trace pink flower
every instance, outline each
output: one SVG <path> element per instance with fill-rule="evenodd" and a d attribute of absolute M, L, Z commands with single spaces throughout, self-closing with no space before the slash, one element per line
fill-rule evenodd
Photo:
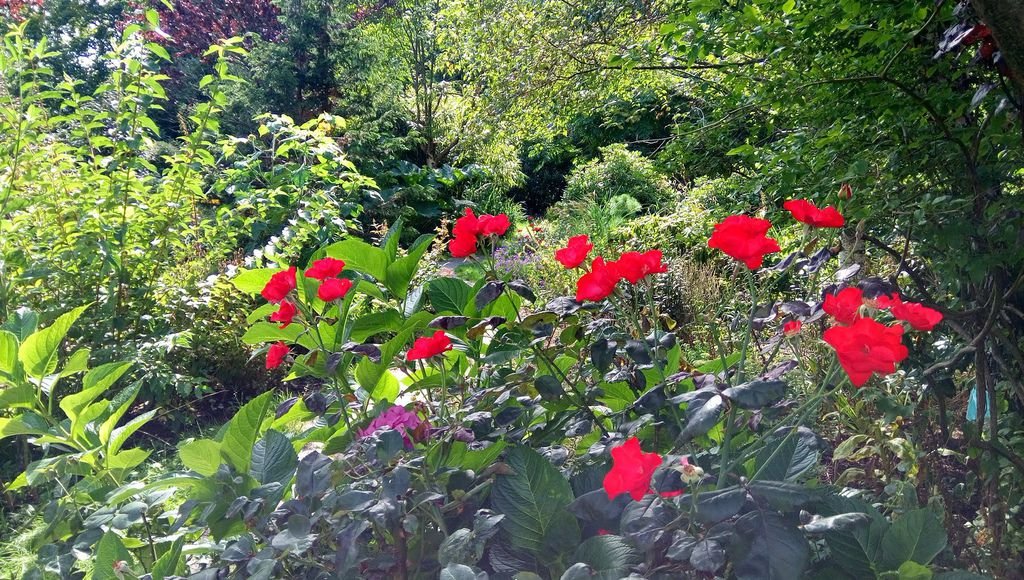
<path fill-rule="evenodd" d="M 392 406 L 372 420 L 367 427 L 358 431 L 359 438 L 367 438 L 384 429 L 391 429 L 399 432 L 402 436 L 406 448 L 410 450 L 413 446 L 413 438 L 417 437 L 417 432 L 425 422 L 415 413 L 401 406 Z"/>

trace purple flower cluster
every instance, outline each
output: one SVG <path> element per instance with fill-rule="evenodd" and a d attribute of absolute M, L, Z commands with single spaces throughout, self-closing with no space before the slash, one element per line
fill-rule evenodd
<path fill-rule="evenodd" d="M 417 414 L 401 406 L 393 406 L 386 410 L 377 417 L 365 428 L 357 432 L 360 438 L 370 437 L 379 431 L 385 429 L 391 429 L 401 433 L 406 447 L 411 449 L 413 445 L 410 435 L 421 425 L 422 421 Z"/>
<path fill-rule="evenodd" d="M 530 247 L 524 245 L 513 243 L 509 243 L 496 249 L 494 253 L 495 265 L 499 271 L 511 272 L 520 275 L 529 267 L 541 261 L 542 257 Z"/>

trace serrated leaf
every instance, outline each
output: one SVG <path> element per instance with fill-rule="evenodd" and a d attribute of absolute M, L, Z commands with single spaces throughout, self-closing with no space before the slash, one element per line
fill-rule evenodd
<path fill-rule="evenodd" d="M 460 315 L 464 314 L 465 308 L 470 299 L 472 290 L 464 281 L 454 278 L 437 278 L 427 283 L 427 293 L 430 303 L 438 314 L 449 312 Z"/>
<path fill-rule="evenodd" d="M 209 439 L 200 439 L 183 444 L 178 450 L 179 457 L 186 468 L 205 476 L 211 476 L 216 473 L 221 463 L 220 443 Z"/>
<path fill-rule="evenodd" d="M 266 484 L 276 482 L 286 486 L 294 474 L 297 463 L 297 455 L 288 436 L 270 428 L 261 440 L 257 442 L 252 452 L 251 466 L 249 473 L 259 484 Z"/>
<path fill-rule="evenodd" d="M 541 455 L 528 447 L 516 447 L 509 452 L 506 462 L 512 473 L 497 475 L 491 495 L 492 507 L 507 517 L 500 524 L 513 546 L 541 555 L 545 559 L 556 558 L 574 548 L 579 542 L 579 530 L 575 518 L 565 509 L 573 500 L 573 495 L 569 482 Z"/>

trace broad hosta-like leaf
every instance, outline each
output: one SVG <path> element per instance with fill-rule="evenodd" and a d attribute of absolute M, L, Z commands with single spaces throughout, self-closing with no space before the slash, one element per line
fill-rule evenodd
<path fill-rule="evenodd" d="M 346 263 L 346 268 L 354 270 L 370 275 L 379 282 L 384 283 L 387 279 L 388 257 L 384 250 L 373 246 L 357 238 L 349 238 L 330 245 L 323 250 L 326 256 L 342 260 Z"/>
<path fill-rule="evenodd" d="M 152 580 L 163 580 L 168 577 L 178 575 L 185 572 L 185 563 L 182 557 L 182 548 L 184 541 L 184 537 L 180 537 L 174 541 L 169 549 L 160 556 L 153 566 L 151 573 Z"/>
<path fill-rule="evenodd" d="M 18 361 L 18 353 L 19 341 L 14 333 L 4 330 L 0 330 L 0 374 L 9 375 L 13 375 L 15 367 Z"/>
<path fill-rule="evenodd" d="M 912 561 L 926 566 L 945 548 L 947 541 L 945 529 L 938 517 L 930 510 L 922 508 L 908 512 L 897 518 L 886 533 L 882 542 L 882 564 L 886 570 L 898 569 L 903 562 Z"/>
<path fill-rule="evenodd" d="M 209 439 L 199 439 L 187 443 L 181 446 L 178 451 L 179 457 L 186 468 L 205 476 L 211 476 L 215 474 L 221 463 L 220 443 Z"/>
<path fill-rule="evenodd" d="M 422 235 L 412 245 L 405 256 L 394 261 L 386 266 L 386 280 L 383 281 L 388 290 L 400 299 L 405 298 L 408 293 L 410 283 L 417 270 L 420 261 L 425 252 L 429 249 L 433 235 Z"/>
<path fill-rule="evenodd" d="M 221 453 L 235 468 L 240 473 L 248 473 L 252 453 L 255 443 L 259 437 L 262 424 L 265 419 L 273 416 L 273 391 L 267 391 L 243 406 L 228 423 L 221 445 Z"/>
<path fill-rule="evenodd" d="M 131 565 L 133 559 L 120 538 L 114 531 L 108 531 L 101 538 L 95 549 L 94 564 L 91 575 L 87 577 L 93 580 L 119 580 L 123 576 L 115 573 L 115 563 L 123 561 Z"/>
<path fill-rule="evenodd" d="M 516 447 L 509 452 L 506 462 L 513 473 L 498 476 L 494 484 L 491 497 L 494 509 L 507 517 L 500 524 L 513 545 L 539 555 L 543 560 L 550 560 L 575 548 L 579 541 L 579 530 L 576 520 L 565 508 L 575 499 L 568 481 L 540 454 L 528 447 Z"/>
<path fill-rule="evenodd" d="M 55 371 L 60 346 L 72 326 L 89 305 L 85 305 L 74 309 L 58 317 L 51 325 L 28 336 L 19 346 L 18 357 L 26 374 L 31 377 L 39 379 Z"/>
<path fill-rule="evenodd" d="M 250 475 L 261 484 L 276 482 L 286 485 L 292 478 L 297 464 L 297 455 L 290 441 L 286 435 L 272 429 L 267 431 L 263 438 L 257 442 L 252 452 Z"/>
<path fill-rule="evenodd" d="M 241 291 L 248 294 L 259 294 L 270 280 L 273 274 L 281 270 L 280 268 L 264 268 L 258 269 L 243 270 L 230 280 L 234 286 Z"/>

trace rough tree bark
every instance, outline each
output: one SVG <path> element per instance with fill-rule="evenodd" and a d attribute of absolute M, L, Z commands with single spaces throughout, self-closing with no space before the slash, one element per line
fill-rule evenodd
<path fill-rule="evenodd" d="M 1024 93 L 1024 0 L 972 0 L 973 6 L 986 25 L 990 28 L 1004 58 L 1011 71 L 1011 77 L 1017 89 Z"/>

